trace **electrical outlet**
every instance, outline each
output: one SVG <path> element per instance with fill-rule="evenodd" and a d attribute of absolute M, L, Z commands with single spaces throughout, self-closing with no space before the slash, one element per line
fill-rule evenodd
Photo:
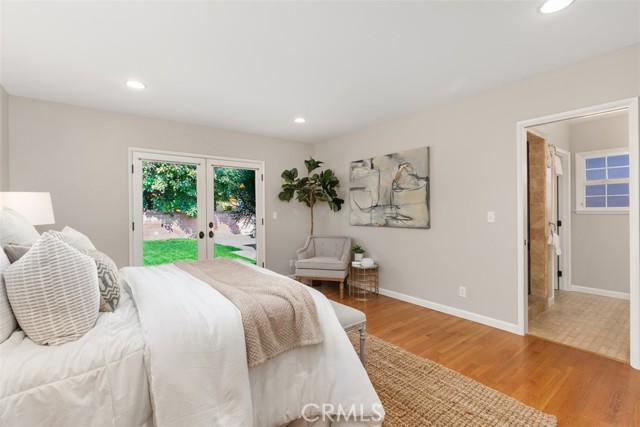
<path fill-rule="evenodd" d="M 487 214 L 487 222 L 492 223 L 496 222 L 496 215 L 494 211 L 488 211 Z"/>
<path fill-rule="evenodd" d="M 278 218 L 278 214 L 277 211 L 273 211 L 272 215 L 273 219 L 277 219 Z"/>
<path fill-rule="evenodd" d="M 295 260 L 290 260 L 290 267 L 294 267 L 295 265 Z"/>
<path fill-rule="evenodd" d="M 466 296 L 466 287 L 462 286 L 460 286 L 459 289 L 459 296 L 465 298 Z"/>

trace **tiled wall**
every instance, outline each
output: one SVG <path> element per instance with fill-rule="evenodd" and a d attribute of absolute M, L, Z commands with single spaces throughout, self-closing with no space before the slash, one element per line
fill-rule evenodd
<path fill-rule="evenodd" d="M 548 307 L 548 258 L 547 253 L 548 225 L 546 204 L 547 194 L 547 170 L 546 163 L 548 147 L 545 140 L 529 133 L 528 138 L 529 168 L 529 275 L 531 293 L 529 298 L 530 306 L 536 305 L 535 311 L 530 310 L 529 321 Z"/>

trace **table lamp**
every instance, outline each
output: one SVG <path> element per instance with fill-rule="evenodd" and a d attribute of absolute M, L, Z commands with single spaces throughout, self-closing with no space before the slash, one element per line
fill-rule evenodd
<path fill-rule="evenodd" d="M 33 225 L 37 225 L 54 224 L 55 222 L 50 193 L 46 192 L 0 192 L 0 208 L 9 208 L 23 215 Z"/>

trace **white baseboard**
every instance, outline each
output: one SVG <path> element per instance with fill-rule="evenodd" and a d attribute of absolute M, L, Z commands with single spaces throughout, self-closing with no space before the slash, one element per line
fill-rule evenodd
<path fill-rule="evenodd" d="M 401 293 L 381 288 L 378 293 L 386 296 L 410 303 L 430 309 L 462 318 L 499 329 L 516 334 L 518 334 L 518 325 L 506 322 L 485 316 L 459 309 Z"/>
<path fill-rule="evenodd" d="M 621 299 L 630 300 L 630 296 L 629 293 L 618 292 L 616 291 L 605 290 L 593 288 L 574 285 L 570 285 L 570 291 L 573 291 L 602 296 Z"/>

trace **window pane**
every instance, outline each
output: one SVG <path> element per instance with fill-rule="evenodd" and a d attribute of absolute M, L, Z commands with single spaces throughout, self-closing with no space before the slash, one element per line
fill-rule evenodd
<path fill-rule="evenodd" d="M 611 156 L 607 158 L 607 163 L 608 167 L 625 166 L 630 166 L 629 155 L 627 154 L 624 155 L 621 155 Z"/>
<path fill-rule="evenodd" d="M 617 168 L 612 168 L 608 169 L 608 178 L 611 179 L 620 179 L 629 178 L 629 167 L 615 167 Z"/>
<path fill-rule="evenodd" d="M 606 158 L 604 157 L 601 157 L 597 158 L 590 158 L 586 159 L 586 168 L 589 169 L 598 168 L 602 168 L 606 167 Z"/>
<path fill-rule="evenodd" d="M 604 185 L 587 185 L 586 188 L 586 196 L 592 196 L 605 195 L 606 186 Z"/>
<path fill-rule="evenodd" d="M 605 207 L 606 205 L 606 198 L 604 197 L 586 197 L 586 207 L 590 208 L 599 207 Z"/>
<path fill-rule="evenodd" d="M 611 184 L 607 185 L 607 195 L 629 195 L 629 186 L 628 182 L 623 184 Z M 588 192 L 587 195 L 589 195 Z"/>
<path fill-rule="evenodd" d="M 586 173 L 586 179 L 589 180 L 602 180 L 606 179 L 606 169 L 595 169 L 591 170 L 587 170 Z"/>
<path fill-rule="evenodd" d="M 628 195 L 626 196 L 608 196 L 607 199 L 608 207 L 629 207 L 629 197 Z"/>

